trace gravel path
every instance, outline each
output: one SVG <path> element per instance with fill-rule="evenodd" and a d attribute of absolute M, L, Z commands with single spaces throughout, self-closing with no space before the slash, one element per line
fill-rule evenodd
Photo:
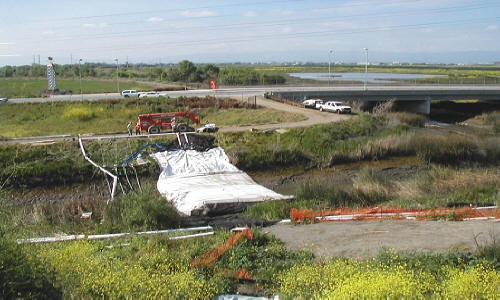
<path fill-rule="evenodd" d="M 363 258 L 375 256 L 383 249 L 393 249 L 397 251 L 414 251 L 437 252 L 455 249 L 466 251 L 473 251 L 477 250 L 476 242 L 481 246 L 500 241 L 500 222 L 490 221 L 465 221 L 461 222 L 441 221 L 386 221 L 321 223 L 306 225 L 295 225 L 284 224 L 271 226 L 263 229 L 284 242 L 289 249 L 296 250 L 307 250 L 313 252 L 316 257 L 332 257 L 343 256 L 357 258 Z"/>
<path fill-rule="evenodd" d="M 245 131 L 253 129 L 262 130 L 277 128 L 287 128 L 302 127 L 325 123 L 334 122 L 349 118 L 349 115 L 342 115 L 326 112 L 322 112 L 312 109 L 308 109 L 271 100 L 261 97 L 257 97 L 257 104 L 264 107 L 287 112 L 300 114 L 304 115 L 308 119 L 301 121 L 276 124 L 270 124 L 243 126 L 229 126 L 220 128 L 220 132 L 241 131 Z"/>

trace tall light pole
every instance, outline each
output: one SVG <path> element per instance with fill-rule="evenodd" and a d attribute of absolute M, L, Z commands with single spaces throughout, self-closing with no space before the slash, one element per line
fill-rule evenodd
<path fill-rule="evenodd" d="M 328 84 L 330 87 L 331 73 L 331 55 L 333 51 L 334 50 L 329 50 L 329 56 L 328 71 Z"/>
<path fill-rule="evenodd" d="M 81 65 L 82 59 L 79 59 L 79 69 L 80 85 L 80 89 L 81 99 L 83 102 L 83 93 L 82 84 L 82 80 Z"/>
<path fill-rule="evenodd" d="M 367 77 L 368 61 L 368 48 L 363 48 L 365 52 L 366 57 L 365 64 L 365 75 L 364 90 L 368 89 L 367 88 Z"/>
<path fill-rule="evenodd" d="M 119 69 L 118 58 L 115 58 L 114 61 L 116 61 L 116 65 L 117 71 L 116 75 L 117 85 L 117 90 L 118 94 L 120 94 L 119 81 Z"/>

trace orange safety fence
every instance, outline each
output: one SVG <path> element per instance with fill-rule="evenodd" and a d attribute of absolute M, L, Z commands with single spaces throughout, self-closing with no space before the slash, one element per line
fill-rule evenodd
<path fill-rule="evenodd" d="M 351 208 L 337 208 L 326 210 L 322 210 L 318 211 L 306 209 L 298 209 L 292 208 L 291 215 L 292 220 L 299 223 L 305 220 L 312 222 L 352 221 L 357 220 L 392 219 L 428 220 L 439 219 L 448 219 L 457 221 L 474 220 L 496 220 L 500 219 L 500 208 L 495 206 L 489 207 L 472 207 L 450 208 L 422 209 L 408 209 L 392 207 L 379 206 L 375 207 L 368 207 L 355 209 Z"/>
<path fill-rule="evenodd" d="M 222 273 L 224 276 L 239 279 L 246 279 L 250 280 L 254 278 L 253 277 L 246 269 L 241 269 L 236 271 L 227 269 L 225 269 Z"/>
<path fill-rule="evenodd" d="M 236 232 L 231 236 L 223 243 L 201 255 L 191 260 L 190 265 L 193 268 L 197 268 L 206 266 L 217 260 L 220 257 L 229 249 L 234 247 L 237 242 L 242 238 L 245 237 L 251 240 L 254 238 L 253 234 L 247 226 L 246 228 L 240 231 L 241 232 Z"/>

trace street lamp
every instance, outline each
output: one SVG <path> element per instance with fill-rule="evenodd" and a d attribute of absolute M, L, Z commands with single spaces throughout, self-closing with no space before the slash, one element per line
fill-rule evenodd
<path fill-rule="evenodd" d="M 364 90 L 368 89 L 367 88 L 367 76 L 368 60 L 368 48 L 363 48 L 365 52 L 366 57 L 365 64 L 365 75 Z"/>
<path fill-rule="evenodd" d="M 329 56 L 328 71 L 328 84 L 330 87 L 331 73 L 331 55 L 333 51 L 334 50 L 329 50 Z"/>
<path fill-rule="evenodd" d="M 82 59 L 79 59 L 79 69 L 80 85 L 80 89 L 81 99 L 83 102 L 83 96 L 82 81 L 81 66 Z"/>
<path fill-rule="evenodd" d="M 117 85 L 117 90 L 118 94 L 120 93 L 119 82 L 119 69 L 118 58 L 115 58 L 114 60 L 116 63 L 117 71 L 116 75 Z"/>

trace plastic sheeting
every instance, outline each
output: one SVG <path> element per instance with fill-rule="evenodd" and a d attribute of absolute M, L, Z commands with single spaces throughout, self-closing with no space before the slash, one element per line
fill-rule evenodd
<path fill-rule="evenodd" d="M 157 187 L 160 193 L 173 203 L 177 210 L 187 215 L 191 215 L 193 211 L 203 209 L 206 205 L 238 203 L 252 203 L 273 200 L 290 199 L 292 196 L 284 196 L 255 183 L 249 176 L 230 163 L 229 159 L 222 148 L 217 147 L 204 152 L 200 152 L 193 150 L 185 150 L 158 152 L 153 154 L 161 169 Z"/>

